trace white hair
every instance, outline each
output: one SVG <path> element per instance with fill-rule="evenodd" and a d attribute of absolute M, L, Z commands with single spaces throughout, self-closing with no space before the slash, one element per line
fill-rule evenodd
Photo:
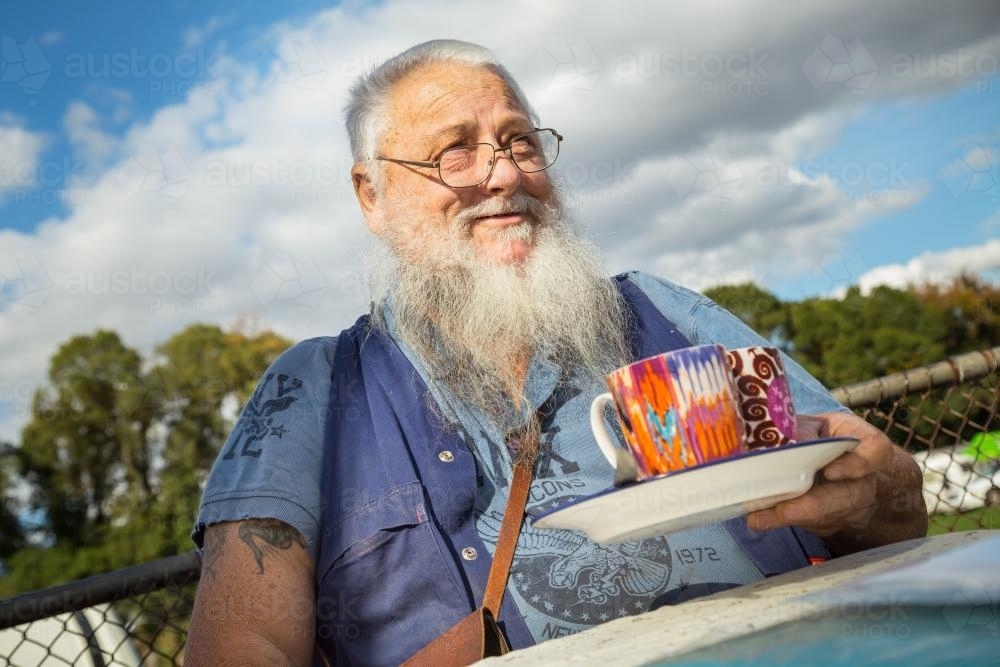
<path fill-rule="evenodd" d="M 429 41 L 414 46 L 382 63 L 372 71 L 358 79 L 351 88 L 348 103 L 345 109 L 347 130 L 354 162 L 373 162 L 378 154 L 378 146 L 389 125 L 387 106 L 389 94 L 393 86 L 412 71 L 429 64 L 445 62 L 454 62 L 487 67 L 498 75 L 503 80 L 533 123 L 537 124 L 537 115 L 531 107 L 520 87 L 509 72 L 489 49 L 469 42 L 442 39 Z M 377 185 L 380 169 L 374 163 L 371 176 Z"/>

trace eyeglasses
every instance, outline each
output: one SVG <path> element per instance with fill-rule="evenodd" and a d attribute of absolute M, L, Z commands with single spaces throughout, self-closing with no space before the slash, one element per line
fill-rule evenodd
<path fill-rule="evenodd" d="M 496 164 L 496 154 L 507 152 L 513 164 L 524 173 L 533 173 L 545 170 L 556 161 L 563 136 L 550 127 L 515 136 L 507 146 L 498 148 L 489 143 L 478 143 L 453 147 L 444 151 L 436 161 L 413 161 L 377 156 L 378 160 L 413 166 L 438 169 L 441 182 L 452 188 L 477 187 L 489 178 Z"/>

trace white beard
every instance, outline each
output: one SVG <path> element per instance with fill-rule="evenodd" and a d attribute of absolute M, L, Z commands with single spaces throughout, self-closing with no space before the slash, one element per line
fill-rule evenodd
<path fill-rule="evenodd" d="M 521 426 L 526 399 L 523 372 L 532 354 L 542 350 L 564 370 L 563 381 L 602 379 L 608 372 L 630 361 L 626 335 L 626 308 L 614 281 L 607 277 L 592 245 L 580 238 L 562 216 L 560 205 L 545 205 L 533 198 L 519 195 L 509 200 L 487 200 L 460 213 L 445 238 L 439 235 L 425 242 L 414 238 L 421 225 L 409 226 L 374 249 L 368 271 L 372 288 L 374 325 L 384 328 L 383 307 L 388 304 L 395 321 L 395 335 L 416 351 L 432 381 L 443 383 L 456 398 L 481 409 L 502 434 Z M 534 248 L 524 263 L 507 265 L 478 258 L 469 230 L 476 216 L 514 211 L 523 212 L 526 222 L 496 231 L 499 239 L 535 240 Z"/>

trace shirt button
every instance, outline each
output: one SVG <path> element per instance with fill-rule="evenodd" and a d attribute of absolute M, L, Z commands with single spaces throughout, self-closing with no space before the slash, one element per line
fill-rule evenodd
<path fill-rule="evenodd" d="M 476 549 L 472 547 L 463 548 L 461 553 L 463 558 L 468 561 L 476 560 L 478 554 Z"/>
<path fill-rule="evenodd" d="M 442 450 L 438 456 L 441 461 L 446 463 L 454 461 L 454 456 L 452 452 L 447 450 Z"/>

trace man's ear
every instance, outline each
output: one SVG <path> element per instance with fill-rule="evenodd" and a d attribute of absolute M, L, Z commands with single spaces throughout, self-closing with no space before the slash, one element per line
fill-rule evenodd
<path fill-rule="evenodd" d="M 383 226 L 379 209 L 378 196 L 365 166 L 356 162 L 351 169 L 352 182 L 358 202 L 369 228 L 375 236 L 380 236 Z"/>

